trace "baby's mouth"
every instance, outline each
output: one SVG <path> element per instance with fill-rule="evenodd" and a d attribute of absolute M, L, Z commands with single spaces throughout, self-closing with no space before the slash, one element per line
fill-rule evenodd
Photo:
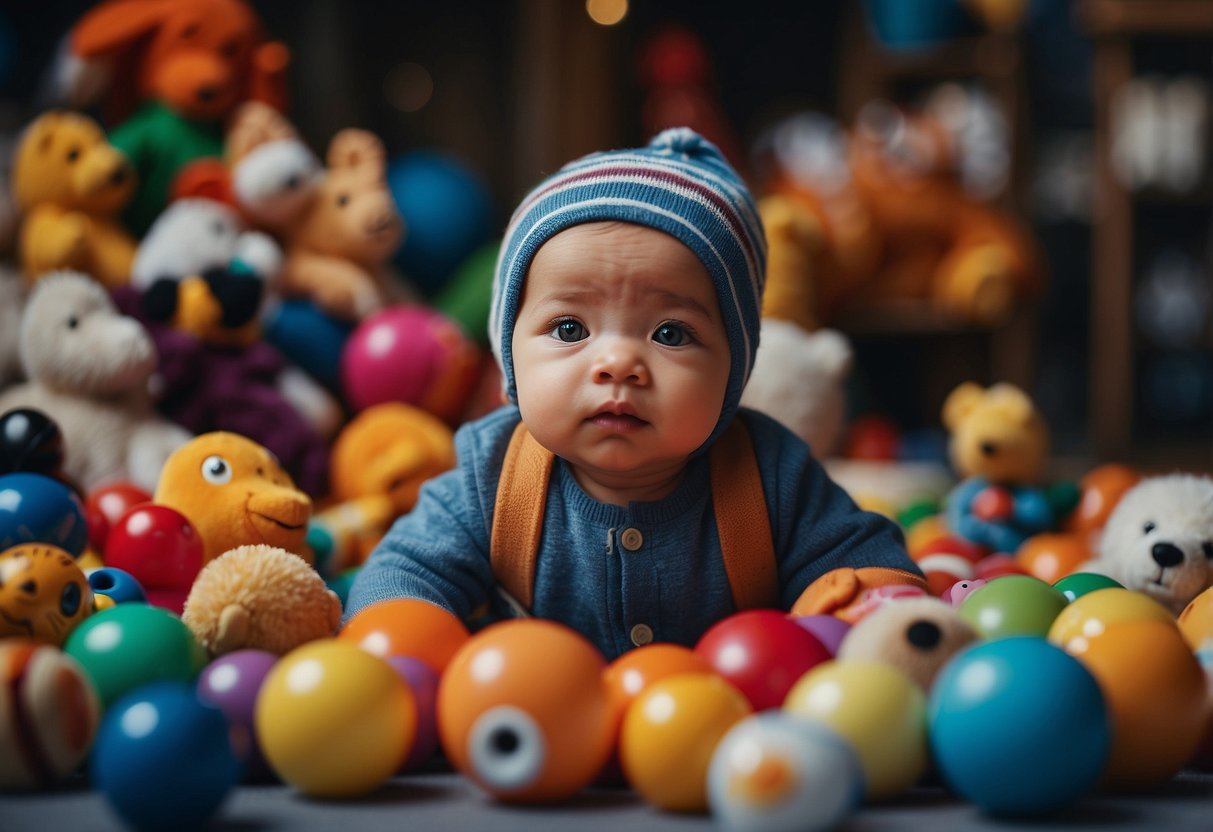
<path fill-rule="evenodd" d="M 618 413 L 608 410 L 598 412 L 587 421 L 601 429 L 613 432 L 628 432 L 641 429 L 649 423 L 632 413 Z"/>

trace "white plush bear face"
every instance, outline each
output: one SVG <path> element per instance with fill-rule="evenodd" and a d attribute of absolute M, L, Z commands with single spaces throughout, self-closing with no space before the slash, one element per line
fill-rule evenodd
<path fill-rule="evenodd" d="M 104 288 L 86 275 L 73 272 L 60 272 L 46 276 L 36 284 L 23 314 L 20 335 L 20 357 L 27 377 L 50 388 L 79 395 L 104 396 L 143 391 L 159 359 L 154 346 L 145 328 L 133 318 L 120 314 Z"/>
<path fill-rule="evenodd" d="M 1213 584 L 1213 478 L 1177 474 L 1147 478 L 1126 493 L 1110 516 L 1101 538 L 1100 560 L 1111 576 L 1129 588 L 1149 595 L 1178 613 L 1198 594 Z"/>
<path fill-rule="evenodd" d="M 227 206 L 209 199 L 193 198 L 172 202 L 156 220 L 139 246 L 132 268 L 132 285 L 144 290 L 159 278 L 181 279 L 214 269 L 227 267 L 236 253 L 242 227 L 236 212 Z"/>

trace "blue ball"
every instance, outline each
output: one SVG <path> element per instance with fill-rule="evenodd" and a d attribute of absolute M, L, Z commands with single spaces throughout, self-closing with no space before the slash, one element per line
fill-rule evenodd
<path fill-rule="evenodd" d="M 1041 637 L 1021 636 L 978 643 L 958 653 L 944 667 L 932 687 L 928 705 L 929 737 L 937 766 L 945 782 L 962 797 L 993 815 L 1036 816 L 1062 809 L 1093 788 L 1103 769 L 1111 746 L 1111 725 L 1106 703 L 1096 680 L 1080 661 Z"/>
<path fill-rule="evenodd" d="M 93 783 L 117 814 L 138 832 L 202 828 L 206 824 L 242 776 L 242 767 L 231 742 L 228 723 L 221 710 L 200 700 L 192 683 L 163 681 L 145 685 L 121 697 L 105 714 L 92 753 L 90 770 Z"/>
<path fill-rule="evenodd" d="M 450 154 L 432 151 L 410 151 L 390 161 L 387 173 L 387 183 L 405 223 L 405 240 L 393 260 L 406 278 L 428 294 L 440 287 L 463 261 L 478 247 L 489 240 L 493 230 L 493 204 L 487 188 L 466 165 Z"/>
<path fill-rule="evenodd" d="M 83 503 L 75 493 L 61 482 L 44 475 L 24 472 L 0 475 L 0 551 L 22 543 L 37 542 L 55 545 L 78 557 L 87 546 L 87 527 Z"/>
<path fill-rule="evenodd" d="M 281 352 L 290 362 L 303 370 L 331 391 L 336 392 L 341 390 L 340 359 L 345 343 L 355 326 L 352 322 L 339 321 L 329 316 L 308 300 L 283 300 L 264 322 L 263 333 L 265 340 Z"/>
<path fill-rule="evenodd" d="M 147 603 L 145 591 L 139 581 L 128 571 L 114 567 L 102 567 L 89 572 L 88 577 L 89 584 L 95 594 L 103 595 L 109 598 L 116 604 L 132 602 Z"/>

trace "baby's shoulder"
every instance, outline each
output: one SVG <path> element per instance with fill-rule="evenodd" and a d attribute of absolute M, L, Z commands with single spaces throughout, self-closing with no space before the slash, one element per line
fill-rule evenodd
<path fill-rule="evenodd" d="M 803 464 L 813 457 L 807 442 L 775 419 L 761 412 L 743 407 L 739 409 L 737 418 L 741 419 L 749 431 L 755 453 L 760 462 L 767 459 L 777 459 Z"/>
<path fill-rule="evenodd" d="M 504 405 L 477 419 L 463 424 L 455 432 L 455 449 L 462 465 L 470 465 L 480 471 L 495 470 L 500 465 L 515 429 L 521 419 L 518 408 L 514 405 Z"/>

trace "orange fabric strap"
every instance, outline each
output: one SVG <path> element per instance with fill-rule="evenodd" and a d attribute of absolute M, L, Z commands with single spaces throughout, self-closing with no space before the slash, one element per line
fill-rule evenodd
<path fill-rule="evenodd" d="M 713 504 L 724 564 L 737 610 L 779 606 L 776 560 L 760 473 L 747 428 L 736 418 L 709 453 Z M 542 531 L 546 497 L 554 456 L 533 438 L 522 423 L 518 423 L 507 449 L 498 486 L 490 543 L 492 569 L 503 589 L 527 611 L 532 607 L 534 578 Z"/>

